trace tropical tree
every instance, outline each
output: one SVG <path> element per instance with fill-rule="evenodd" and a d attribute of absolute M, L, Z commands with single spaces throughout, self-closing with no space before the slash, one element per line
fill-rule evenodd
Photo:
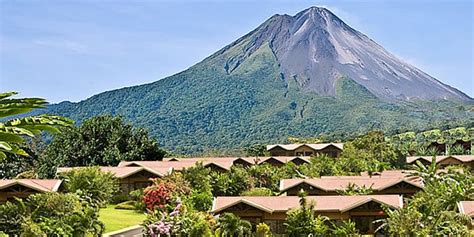
<path fill-rule="evenodd" d="M 0 122 L 0 159 L 6 158 L 6 154 L 9 153 L 24 156 L 28 156 L 28 153 L 19 146 L 25 142 L 25 137 L 34 137 L 43 131 L 58 133 L 62 127 L 68 127 L 72 125 L 73 121 L 64 117 L 44 114 L 42 115 L 34 115 L 18 118 L 23 114 L 30 112 L 35 109 L 45 108 L 47 102 L 41 98 L 10 98 L 18 93 L 16 92 L 8 92 L 6 93 L 0 93 L 0 118 L 4 122 Z M 13 118 L 8 120 L 6 119 L 11 116 L 16 116 Z"/>
<path fill-rule="evenodd" d="M 127 160 L 131 161 L 142 160 L 161 160 L 166 152 L 160 148 L 156 140 L 152 139 L 145 129 L 132 127 L 132 124 L 127 123 L 120 117 L 115 117 L 108 115 L 95 117 L 86 120 L 78 127 L 72 127 L 55 137 L 53 141 L 49 144 L 43 155 L 40 157 L 42 166 L 38 168 L 42 177 L 49 177 L 54 176 L 56 166 L 66 166 L 70 167 L 77 166 L 116 166 L 120 161 Z"/>
<path fill-rule="evenodd" d="M 218 222 L 218 227 L 216 231 L 218 236 L 221 237 L 240 237 L 251 236 L 252 234 L 252 227 L 251 223 L 245 220 L 240 219 L 239 217 L 231 213 L 224 213 L 219 217 Z"/>
<path fill-rule="evenodd" d="M 462 173 L 458 170 L 450 169 L 443 173 L 438 173 L 434 161 L 430 166 L 423 168 L 421 164 L 417 164 L 417 170 L 416 175 L 420 177 L 424 183 L 424 189 L 416 194 L 400 209 L 394 211 L 386 210 L 388 216 L 381 228 L 386 228 L 391 235 L 412 236 L 466 236 L 469 231 L 471 221 L 469 217 L 458 212 L 457 207 L 458 202 L 464 200 L 474 200 L 474 177 L 470 171 L 466 169 Z"/>
<path fill-rule="evenodd" d="M 61 174 L 61 176 L 65 181 L 64 187 L 67 192 L 76 193 L 84 199 L 89 201 L 93 206 L 103 206 L 107 204 L 115 193 L 119 190 L 119 184 L 113 173 L 109 172 L 102 172 L 99 167 L 85 167 L 81 168 L 73 169 L 67 172 Z"/>
<path fill-rule="evenodd" d="M 320 216 L 315 214 L 315 203 L 307 203 L 306 195 L 303 191 L 300 195 L 300 208 L 293 209 L 288 212 L 286 222 L 285 220 L 286 231 L 289 237 L 310 236 L 327 236 L 329 233 L 329 226 L 325 224 L 328 220 L 328 217 Z"/>

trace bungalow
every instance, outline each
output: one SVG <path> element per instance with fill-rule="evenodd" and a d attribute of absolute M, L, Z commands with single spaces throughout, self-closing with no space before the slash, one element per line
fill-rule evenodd
<path fill-rule="evenodd" d="M 119 180 L 120 186 L 122 193 L 127 194 L 131 191 L 147 187 L 152 184 L 152 179 L 159 178 L 164 176 L 171 171 L 169 168 L 155 167 L 132 167 L 100 167 L 101 171 L 106 172 L 111 172 Z M 62 167 L 57 170 L 58 174 L 59 173 L 68 171 L 72 169 L 82 168 L 80 167 Z"/>
<path fill-rule="evenodd" d="M 297 196 L 302 189 L 310 195 L 326 196 L 327 195 L 338 195 L 340 191 L 347 189 L 351 184 L 360 187 L 370 188 L 373 190 L 373 194 L 397 194 L 410 196 L 423 188 L 422 182 L 415 178 L 409 178 L 394 176 L 321 176 L 323 177 L 312 179 L 286 179 L 280 180 L 280 192 L 290 196 Z"/>
<path fill-rule="evenodd" d="M 260 157 L 256 159 L 256 163 L 259 164 L 264 164 L 266 163 L 277 167 L 282 166 L 289 162 L 292 162 L 298 165 L 309 163 L 310 163 L 310 158 L 308 157 L 288 156 L 273 156 L 271 157 Z"/>
<path fill-rule="evenodd" d="M 267 145 L 267 151 L 273 156 L 312 156 L 320 154 L 324 154 L 330 157 L 339 157 L 343 149 L 343 143 L 323 143 L 319 144 L 286 144 L 288 145 L 279 144 Z"/>
<path fill-rule="evenodd" d="M 12 179 L 8 180 L 0 180 L 0 203 L 12 200 L 16 197 L 19 198 L 25 198 L 32 194 L 38 193 L 51 192 L 56 192 L 61 188 L 62 180 L 54 179 Z"/>
<path fill-rule="evenodd" d="M 208 167 L 213 170 L 219 172 L 225 172 L 230 170 L 232 166 L 238 164 L 246 167 L 254 165 L 267 163 L 276 166 L 281 166 L 291 161 L 292 162 L 298 165 L 310 163 L 309 157 L 288 156 L 290 157 L 279 156 L 275 157 L 214 157 L 192 158 L 166 158 L 161 161 L 123 161 L 119 163 L 118 167 L 143 167 L 168 169 L 177 170 L 177 171 L 195 166 L 198 162 L 202 163 L 204 167 Z"/>
<path fill-rule="evenodd" d="M 355 222 L 357 227 L 361 233 L 368 234 L 374 233 L 378 225 L 373 223 L 374 220 L 387 217 L 381 205 L 396 209 L 401 208 L 403 204 L 402 197 L 398 195 L 367 195 L 365 196 L 306 196 L 307 201 L 315 203 L 315 210 L 316 214 L 326 216 L 334 221 L 351 220 Z M 232 213 L 254 224 L 263 222 L 269 226 L 272 232 L 278 235 L 286 233 L 284 223 L 286 216 L 288 210 L 299 207 L 300 198 L 296 196 L 283 196 L 257 197 L 253 196 L 243 197 L 227 197 L 218 197 L 214 199 L 213 205 L 211 213 L 216 215 L 227 212 Z"/>
<path fill-rule="evenodd" d="M 461 165 L 459 164 L 465 165 L 471 168 L 472 169 L 474 169 L 474 155 L 451 155 L 447 156 L 435 156 L 436 162 L 441 168 L 445 168 L 446 166 L 453 165 Z M 420 161 L 423 165 L 427 165 L 431 164 L 433 157 L 434 156 L 410 156 L 406 158 L 407 165 L 408 164 L 416 164 L 416 161 Z"/>

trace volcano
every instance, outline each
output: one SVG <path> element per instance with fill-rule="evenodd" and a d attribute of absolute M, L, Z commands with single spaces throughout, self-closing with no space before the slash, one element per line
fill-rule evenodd
<path fill-rule="evenodd" d="M 473 99 L 460 91 L 443 83 L 396 57 L 365 35 L 350 27 L 326 8 L 312 7 L 293 16 L 285 15 L 274 15 L 254 30 L 184 71 L 152 83 L 104 92 L 77 103 L 64 102 L 50 106 L 47 112 L 71 117 L 79 122 L 90 117 L 102 114 L 121 115 L 138 126 L 147 128 L 159 141 L 161 145 L 170 150 L 182 153 L 196 153 L 213 149 L 229 150 L 255 143 L 273 143 L 285 141 L 289 136 L 304 137 L 324 136 L 334 139 L 344 138 L 375 129 L 391 132 L 426 129 L 438 125 L 449 126 L 466 125 L 474 115 Z"/>

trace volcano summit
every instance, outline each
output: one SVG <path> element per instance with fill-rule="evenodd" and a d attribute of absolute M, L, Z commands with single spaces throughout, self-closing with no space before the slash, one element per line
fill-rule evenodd
<path fill-rule="evenodd" d="M 164 147 L 177 152 L 192 153 L 212 149 L 231 149 L 254 143 L 274 143 L 284 141 L 288 136 L 313 137 L 323 134 L 335 138 L 341 138 L 375 129 L 391 132 L 426 129 L 442 124 L 446 126 L 466 125 L 474 116 L 473 99 L 456 89 L 446 85 L 390 53 L 365 35 L 352 28 L 325 8 L 312 7 L 293 16 L 285 15 L 274 15 L 254 30 L 195 65 L 184 71 L 152 83 L 105 92 L 78 103 L 65 102 L 50 106 L 48 112 L 71 117 L 79 121 L 100 114 L 122 115 L 136 125 L 148 128 Z"/>

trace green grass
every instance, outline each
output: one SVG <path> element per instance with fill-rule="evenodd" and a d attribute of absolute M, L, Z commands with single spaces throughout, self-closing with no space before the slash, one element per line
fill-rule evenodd
<path fill-rule="evenodd" d="M 124 210 L 114 209 L 116 205 L 108 205 L 107 208 L 100 209 L 99 216 L 99 220 L 105 224 L 105 233 L 122 229 L 127 227 L 141 224 L 144 219 L 145 219 L 145 215 L 137 212 L 133 210 Z"/>

